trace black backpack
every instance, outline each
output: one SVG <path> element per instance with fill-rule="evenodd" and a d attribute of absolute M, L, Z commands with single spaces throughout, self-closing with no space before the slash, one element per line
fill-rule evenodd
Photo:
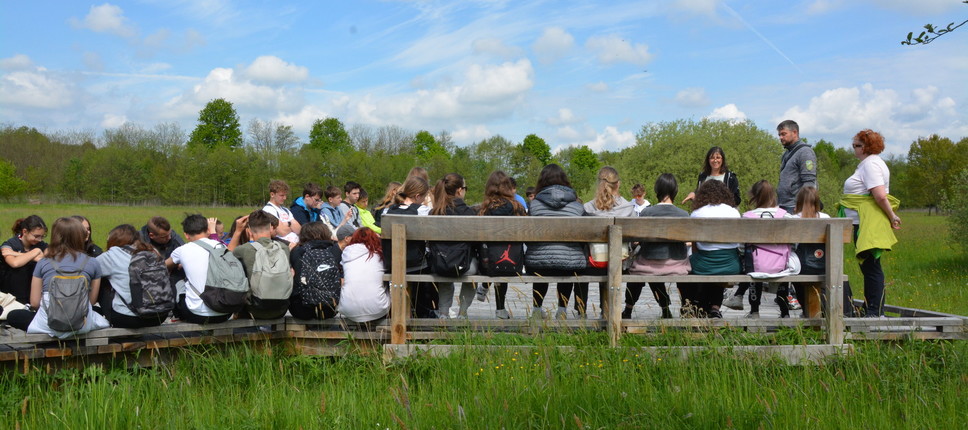
<path fill-rule="evenodd" d="M 472 258 L 474 258 L 474 251 L 468 242 L 431 242 L 429 246 L 430 250 L 429 263 L 432 272 L 444 276 L 458 277 L 466 273 L 470 268 Z"/>
<path fill-rule="evenodd" d="M 817 243 L 802 243 L 797 245 L 795 252 L 801 263 L 801 269 L 800 274 L 809 275 L 820 275 L 825 274 L 826 256 L 825 244 Z"/>
<path fill-rule="evenodd" d="M 308 247 L 300 258 L 301 267 L 293 286 L 292 301 L 305 306 L 316 306 L 325 303 L 335 309 L 340 301 L 342 269 L 340 260 L 329 246 L 321 246 L 303 245 Z"/>
<path fill-rule="evenodd" d="M 524 260 L 524 248 L 522 243 L 518 242 L 513 243 L 491 242 L 486 242 L 481 245 L 480 256 L 481 268 L 483 273 L 490 276 L 509 276 L 518 275 L 523 272 Z"/>
<path fill-rule="evenodd" d="M 160 256 L 150 251 L 136 251 L 130 246 L 123 246 L 125 250 L 132 255 L 128 268 L 129 278 L 129 287 L 131 302 L 126 302 L 122 296 L 118 295 L 122 302 L 137 316 L 152 316 L 162 313 L 166 313 L 174 309 L 177 298 L 176 289 L 172 287 L 166 266 Z"/>
<path fill-rule="evenodd" d="M 425 260 L 426 248 L 424 241 L 408 240 L 406 244 L 406 267 L 410 268 L 422 266 Z M 406 215 L 418 215 L 419 204 L 411 204 L 406 209 L 402 209 L 397 205 L 393 205 L 388 209 L 387 214 Z M 384 251 L 384 266 L 385 270 L 390 271 L 392 267 L 392 252 Z M 392 250 L 392 244 L 390 239 L 386 239 L 382 240 L 383 250 Z"/>

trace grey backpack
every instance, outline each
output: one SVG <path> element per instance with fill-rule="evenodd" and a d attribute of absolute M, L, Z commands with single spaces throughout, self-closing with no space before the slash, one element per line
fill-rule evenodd
<path fill-rule="evenodd" d="M 48 286 L 49 299 L 46 304 L 46 310 L 48 326 L 51 330 L 65 332 L 72 332 L 80 330 L 84 325 L 91 305 L 90 298 L 90 282 L 84 270 L 89 256 L 85 255 L 78 269 L 73 271 L 62 271 L 56 261 L 50 260 L 56 272 Z"/>
<path fill-rule="evenodd" d="M 189 282 L 187 284 L 202 300 L 206 306 L 216 312 L 225 313 L 234 313 L 240 311 L 244 305 L 249 294 L 249 284 L 244 272 L 242 264 L 230 251 L 223 247 L 215 248 L 201 239 L 193 242 L 207 251 L 209 255 L 206 282 L 203 292 L 199 292 L 197 288 Z"/>
<path fill-rule="evenodd" d="M 273 240 L 267 248 L 257 241 L 251 243 L 256 250 L 254 262 L 249 279 L 252 295 L 256 298 L 263 300 L 288 300 L 292 292 L 293 284 L 293 279 L 288 256 L 281 243 Z"/>
<path fill-rule="evenodd" d="M 122 296 L 118 295 L 122 302 L 137 316 L 152 316 L 162 313 L 166 313 L 174 309 L 176 301 L 176 290 L 171 286 L 168 270 L 160 256 L 150 251 L 136 251 L 132 246 L 123 246 L 125 250 L 131 254 L 131 258 L 128 269 L 129 277 L 129 289 L 131 301 L 127 303 Z"/>

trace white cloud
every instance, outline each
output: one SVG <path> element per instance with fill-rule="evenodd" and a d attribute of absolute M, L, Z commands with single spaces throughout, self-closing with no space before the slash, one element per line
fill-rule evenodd
<path fill-rule="evenodd" d="M 214 68 L 202 82 L 195 85 L 189 90 L 170 99 L 156 114 L 164 119 L 193 117 L 208 102 L 217 98 L 223 98 L 232 103 L 238 112 L 244 110 L 253 113 L 262 113 L 279 114 L 298 111 L 306 104 L 302 97 L 302 92 L 294 89 L 272 87 L 255 83 L 233 69 L 225 68 Z"/>
<path fill-rule="evenodd" d="M 104 66 L 103 61 L 100 55 L 95 52 L 87 51 L 82 54 L 82 61 L 87 69 L 93 71 L 100 72 L 104 70 Z"/>
<path fill-rule="evenodd" d="M 566 142 L 573 142 L 578 140 L 582 138 L 582 134 L 575 129 L 571 126 L 565 126 L 557 129 L 556 136 L 559 140 Z"/>
<path fill-rule="evenodd" d="M 155 74 L 167 70 L 171 69 L 172 66 L 170 64 L 162 62 L 154 62 L 156 63 L 151 63 L 143 67 L 140 71 L 140 73 L 147 74 Z"/>
<path fill-rule="evenodd" d="M 125 115 L 121 115 L 106 113 L 103 118 L 100 124 L 101 127 L 106 129 L 113 128 L 117 128 L 123 125 L 128 121 Z"/>
<path fill-rule="evenodd" d="M 500 38 L 482 38 L 474 41 L 472 45 L 475 53 L 492 55 L 504 59 L 510 59 L 522 56 L 524 51 L 519 47 L 507 45 Z"/>
<path fill-rule="evenodd" d="M 574 45 L 574 37 L 562 28 L 558 27 L 550 27 L 545 29 L 540 37 L 532 44 L 532 49 L 540 62 L 544 63 L 551 63 L 563 57 Z"/>
<path fill-rule="evenodd" d="M 795 106 L 787 110 L 780 119 L 793 119 L 799 123 L 802 135 L 844 144 L 857 132 L 866 128 L 874 129 L 885 136 L 888 145 L 887 152 L 905 153 L 909 144 L 920 136 L 936 134 L 958 137 L 968 133 L 968 125 L 960 115 L 957 103 L 951 97 L 943 96 L 938 88 L 931 86 L 911 90 L 909 97 L 903 97 L 892 89 L 876 89 L 872 84 L 865 84 L 858 87 L 844 87 L 828 90 L 812 98 L 806 107 Z"/>
<path fill-rule="evenodd" d="M 603 81 L 600 81 L 596 83 L 587 84 L 586 87 L 589 90 L 595 92 L 606 92 L 609 90 L 609 86 Z"/>
<path fill-rule="evenodd" d="M 307 132 L 311 130 L 313 124 L 316 120 L 329 117 L 332 114 L 314 105 L 305 105 L 298 112 L 291 114 L 281 114 L 276 117 L 276 121 L 285 124 L 292 125 L 295 131 Z"/>
<path fill-rule="evenodd" d="M 575 116 L 571 109 L 565 108 L 560 108 L 558 111 L 558 115 L 555 117 L 548 118 L 547 121 L 549 124 L 557 126 L 561 125 L 572 124 L 583 120 Z"/>
<path fill-rule="evenodd" d="M 691 88 L 687 88 L 680 91 L 676 94 L 675 101 L 679 106 L 686 107 L 702 107 L 708 105 L 710 102 L 704 88 L 698 87 Z"/>
<path fill-rule="evenodd" d="M 633 45 L 629 42 L 616 35 L 611 35 L 607 36 L 596 36 L 589 38 L 586 43 L 586 47 L 595 52 L 599 61 L 606 64 L 611 64 L 621 62 L 626 62 L 638 65 L 644 65 L 652 59 L 652 55 L 648 51 L 648 45 L 644 44 L 637 44 Z"/>
<path fill-rule="evenodd" d="M 594 141 L 586 143 L 589 148 L 597 152 L 601 151 L 605 149 L 613 150 L 630 146 L 635 143 L 635 135 L 630 131 L 619 131 L 615 126 L 606 126 L 602 133 L 597 134 Z"/>
<path fill-rule="evenodd" d="M 477 142 L 491 137 L 494 134 L 484 125 L 475 125 L 468 127 L 459 127 L 451 133 L 451 135 L 455 142 Z"/>
<path fill-rule="evenodd" d="M 246 78 L 256 81 L 266 83 L 287 83 L 300 82 L 306 80 L 309 74 L 308 68 L 289 63 L 275 56 L 265 55 L 257 58 L 248 66 L 242 72 Z"/>
<path fill-rule="evenodd" d="M 12 70 L 10 71 L 33 69 L 33 62 L 27 55 L 21 54 L 13 55 L 15 56 L 0 59 L 0 70 Z"/>
<path fill-rule="evenodd" d="M 43 68 L 39 67 L 32 71 L 18 70 L 0 76 L 0 105 L 6 105 L 30 108 L 51 109 L 63 108 L 71 105 L 75 97 L 75 90 L 73 85 L 67 80 L 61 78 Z"/>
<path fill-rule="evenodd" d="M 107 3 L 97 6 L 91 6 L 89 13 L 81 20 L 73 17 L 68 20 L 74 28 L 81 28 L 101 33 L 111 33 L 126 38 L 130 38 L 136 36 L 137 30 L 124 15 L 120 7 Z"/>
<path fill-rule="evenodd" d="M 738 107 L 734 104 L 731 103 L 724 106 L 714 109 L 706 118 L 713 120 L 728 120 L 731 122 L 740 122 L 746 120 L 747 118 L 746 114 L 738 109 Z"/>

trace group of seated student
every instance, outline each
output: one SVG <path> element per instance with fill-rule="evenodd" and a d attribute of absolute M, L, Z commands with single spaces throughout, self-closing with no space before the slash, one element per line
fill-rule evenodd
<path fill-rule="evenodd" d="M 221 322 L 233 318 L 274 319 L 289 315 L 299 319 L 325 319 L 340 315 L 353 322 L 371 324 L 388 316 L 390 308 L 389 291 L 383 277 L 392 264 L 388 240 L 380 237 L 380 220 L 387 214 L 421 216 L 608 216 L 740 218 L 731 190 L 720 180 L 703 181 L 695 191 L 691 214 L 675 206 L 678 186 L 675 176 L 663 172 L 654 183 L 656 205 L 647 204 L 643 185 L 634 185 L 632 202 L 621 197 L 619 173 L 608 165 L 600 170 L 594 200 L 582 203 L 561 166 L 551 163 L 542 169 L 535 187 L 528 189 L 529 204 L 521 204 L 513 178 L 499 170 L 488 176 L 481 204 L 469 205 L 464 200 L 468 185 L 461 174 L 447 173 L 431 187 L 425 169 L 415 168 L 402 183 L 389 183 L 384 199 L 370 213 L 366 191 L 352 180 L 341 189 L 308 183 L 289 209 L 284 205 L 290 189 L 284 181 L 271 181 L 266 207 L 235 219 L 228 234 L 221 233 L 219 220 L 196 214 L 184 218 L 180 235 L 163 216 L 154 216 L 139 230 L 127 223 L 110 230 L 105 252 L 92 242 L 90 223 L 84 216 L 59 217 L 51 227 L 47 245 L 48 225 L 36 214 L 14 222 L 13 237 L 2 245 L 0 300 L 8 324 L 26 331 L 62 337 L 105 327 L 140 328 L 175 321 L 204 324 Z M 472 275 L 507 275 L 568 276 L 606 273 L 607 262 L 581 244 L 560 242 L 486 243 L 408 241 L 406 248 L 406 273 L 433 273 L 445 277 Z M 743 273 L 743 249 L 755 246 L 737 243 L 642 242 L 627 244 L 628 273 L 642 275 L 729 275 Z M 485 301 L 494 286 L 495 318 L 511 318 L 506 302 L 508 283 L 461 283 L 455 313 L 452 309 L 456 283 L 410 283 L 411 315 L 420 318 L 466 317 L 473 300 Z M 83 326 L 69 333 L 47 327 L 47 311 L 51 282 L 58 272 L 77 271 L 87 278 L 91 302 Z M 817 189 L 806 186 L 797 200 L 797 215 L 777 212 L 775 191 L 767 181 L 760 181 L 752 188 L 749 217 L 821 217 Z M 722 318 L 724 283 L 678 283 L 681 317 Z M 228 310 L 209 286 L 218 282 L 208 279 L 210 255 L 236 260 L 236 267 L 251 289 L 237 309 Z M 558 281 L 555 318 L 566 319 L 572 292 L 576 317 L 587 318 L 588 283 Z M 140 306 L 150 283 L 162 283 L 171 293 L 168 305 Z M 550 317 L 542 305 L 550 284 L 541 281 L 532 285 L 532 318 Z M 672 318 L 670 297 L 663 282 L 648 283 L 664 318 Z M 804 285 L 804 300 L 810 302 L 806 316 L 820 317 L 821 285 Z M 622 317 L 629 319 L 646 283 L 628 283 Z M 756 297 L 762 287 L 752 284 Z M 790 315 L 781 305 L 781 317 Z M 459 258 L 434 258 L 451 254 Z"/>

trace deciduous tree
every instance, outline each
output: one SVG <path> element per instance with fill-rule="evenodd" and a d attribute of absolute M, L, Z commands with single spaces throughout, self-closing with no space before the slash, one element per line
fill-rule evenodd
<path fill-rule="evenodd" d="M 340 152 L 352 149 L 352 143 L 349 136 L 342 122 L 336 118 L 317 119 L 313 125 L 309 135 L 310 139 L 309 146 L 324 154 L 332 152 Z"/>
<path fill-rule="evenodd" d="M 192 132 L 188 143 L 189 147 L 201 147 L 212 149 L 219 147 L 223 147 L 232 149 L 242 147 L 243 139 L 238 116 L 232 104 L 225 99 L 219 98 L 208 102 L 204 108 L 199 112 L 198 124 Z"/>

